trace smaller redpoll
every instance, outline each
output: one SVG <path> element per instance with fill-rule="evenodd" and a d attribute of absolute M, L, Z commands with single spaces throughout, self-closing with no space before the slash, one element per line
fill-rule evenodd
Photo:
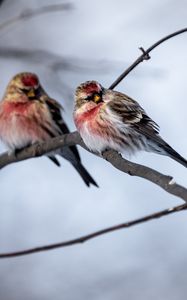
<path fill-rule="evenodd" d="M 18 150 L 37 142 L 46 141 L 54 137 L 69 133 L 69 130 L 63 119 L 61 114 L 62 106 L 56 101 L 50 98 L 41 85 L 38 78 L 35 74 L 25 72 L 25 73 L 16 74 L 10 82 L 7 88 L 4 96 L 0 104 L 0 139 L 12 150 Z M 88 187 L 91 184 L 97 186 L 97 184 L 87 171 L 82 164 L 77 148 L 74 146 L 69 147 L 65 147 L 54 153 L 49 153 L 48 156 L 57 166 L 61 166 L 54 154 L 59 154 L 71 163 L 78 172 Z"/>
<path fill-rule="evenodd" d="M 128 152 L 132 153 L 139 150 L 143 150 L 168 156 L 187 167 L 187 160 L 180 155 L 161 138 L 159 134 L 159 127 L 146 113 L 142 107 L 135 101 L 126 95 L 119 92 L 103 88 L 97 81 L 88 81 L 77 87 L 75 95 L 74 122 L 84 142 L 90 150 L 100 153 L 107 149 L 113 149 L 122 152 Z"/>

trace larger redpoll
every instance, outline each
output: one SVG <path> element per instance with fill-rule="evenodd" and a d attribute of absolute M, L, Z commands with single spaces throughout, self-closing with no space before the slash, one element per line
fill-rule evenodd
<path fill-rule="evenodd" d="M 37 142 L 50 140 L 48 139 L 64 134 L 69 133 L 69 130 L 62 117 L 61 112 L 62 106 L 56 101 L 50 98 L 41 86 L 38 78 L 35 74 L 29 73 L 19 73 L 10 82 L 7 88 L 4 96 L 0 104 L 0 139 L 12 150 L 18 150 Z M 78 172 L 88 187 L 91 184 L 98 186 L 94 180 L 83 166 L 81 162 L 77 147 L 73 146 L 71 147 L 64 147 L 54 154 L 59 154 L 70 162 Z M 47 155 L 56 165 L 61 166 L 55 155 L 51 153 Z"/>
<path fill-rule="evenodd" d="M 75 97 L 74 121 L 81 136 L 88 148 L 93 151 L 100 153 L 107 149 L 113 149 L 122 152 L 134 152 L 138 150 L 144 150 L 168 156 L 187 167 L 187 160 L 180 155 L 161 138 L 159 134 L 159 127 L 146 113 L 142 107 L 135 101 L 126 95 L 119 92 L 103 88 L 97 81 L 88 81 L 77 87 Z"/>

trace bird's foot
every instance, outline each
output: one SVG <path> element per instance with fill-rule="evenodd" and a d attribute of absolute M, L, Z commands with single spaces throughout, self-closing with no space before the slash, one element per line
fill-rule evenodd
<path fill-rule="evenodd" d="M 14 149 L 12 152 L 16 158 L 17 158 L 19 154 L 25 147 L 21 147 L 23 148 Z"/>
<path fill-rule="evenodd" d="M 100 152 L 100 156 L 103 157 L 106 151 L 110 149 L 108 148 L 106 148 Z"/>

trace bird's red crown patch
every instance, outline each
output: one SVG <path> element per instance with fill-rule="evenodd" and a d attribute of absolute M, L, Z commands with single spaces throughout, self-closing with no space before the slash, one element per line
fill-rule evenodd
<path fill-rule="evenodd" d="M 25 86 L 32 86 L 30 87 L 34 86 L 37 86 L 38 84 L 38 78 L 33 74 L 29 74 L 31 75 L 27 75 L 23 76 L 22 81 Z"/>
<path fill-rule="evenodd" d="M 96 82 L 89 82 L 84 85 L 84 90 L 87 92 L 85 93 L 91 94 L 89 93 L 99 92 L 100 90 L 100 88 Z"/>

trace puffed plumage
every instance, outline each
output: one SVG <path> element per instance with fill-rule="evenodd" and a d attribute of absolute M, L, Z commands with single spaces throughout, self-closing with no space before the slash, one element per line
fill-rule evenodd
<path fill-rule="evenodd" d="M 74 122 L 82 138 L 89 149 L 95 152 L 100 153 L 107 149 L 112 149 L 126 153 L 133 153 L 136 151 L 143 150 L 169 156 L 187 168 L 187 160 L 179 154 L 160 137 L 159 132 L 159 126 L 149 117 L 141 106 L 134 100 L 125 94 L 115 91 L 103 88 L 102 85 L 95 81 L 88 81 L 77 87 L 75 95 Z"/>
<path fill-rule="evenodd" d="M 61 114 L 62 106 L 55 100 L 50 98 L 41 85 L 36 74 L 26 72 L 20 73 L 13 77 L 7 88 L 4 96 L 0 104 L 0 139 L 7 145 L 9 149 L 18 151 L 18 150 L 37 142 L 46 141 L 51 138 L 64 134 L 69 133 L 69 130 L 63 119 Z M 88 187 L 91 184 L 98 186 L 94 180 L 83 166 L 77 149 L 74 145 L 71 147 L 64 147 L 57 152 L 55 154 L 59 154 L 70 162 L 78 172 Z M 60 166 L 59 162 L 53 153 L 49 153 L 48 156 L 56 165 Z"/>

